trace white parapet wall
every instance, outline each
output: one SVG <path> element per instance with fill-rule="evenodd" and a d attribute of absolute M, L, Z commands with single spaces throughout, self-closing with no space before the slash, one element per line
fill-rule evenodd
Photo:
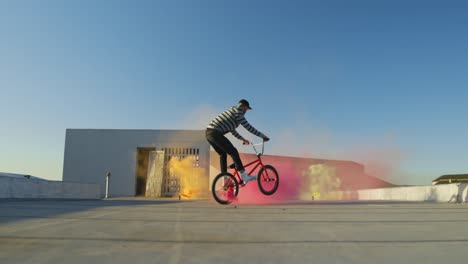
<path fill-rule="evenodd" d="M 101 199 L 100 188 L 99 184 L 91 184 L 75 183 L 56 181 L 39 180 L 35 179 L 22 178 L 4 177 L 0 176 L 0 198 L 27 198 L 50 199 Z"/>
<path fill-rule="evenodd" d="M 343 192 L 339 195 L 345 200 L 347 199 L 368 200 L 376 200 L 399 201 L 416 201 L 439 202 L 456 202 L 463 203 L 468 202 L 468 184 L 464 183 L 454 183 L 452 184 L 448 184 L 428 186 L 422 186 L 400 187 L 388 188 L 372 189 L 360 190 L 352 192 Z"/>

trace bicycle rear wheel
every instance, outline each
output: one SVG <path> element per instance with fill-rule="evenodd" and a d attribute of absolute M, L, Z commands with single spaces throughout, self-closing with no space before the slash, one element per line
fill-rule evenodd
<path fill-rule="evenodd" d="M 279 176 L 276 170 L 273 166 L 269 165 L 265 165 L 264 167 L 260 169 L 257 180 L 260 191 L 265 195 L 270 195 L 274 194 L 277 190 L 279 186 Z"/>
<path fill-rule="evenodd" d="M 236 179 L 232 174 L 228 173 L 222 173 L 216 176 L 212 184 L 212 193 L 214 198 L 218 203 L 223 204 L 230 204 L 236 197 L 238 193 L 239 189 L 239 185 Z"/>

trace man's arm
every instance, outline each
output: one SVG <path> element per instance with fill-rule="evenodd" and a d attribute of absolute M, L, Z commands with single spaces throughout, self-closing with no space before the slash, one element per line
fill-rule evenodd
<path fill-rule="evenodd" d="M 266 136 L 262 133 L 254 128 L 254 127 L 250 125 L 243 115 L 236 115 L 236 117 L 242 126 L 251 133 L 257 136 L 266 139 L 264 138 L 269 138 Z"/>
<path fill-rule="evenodd" d="M 234 130 L 231 132 L 233 136 L 234 136 L 240 140 L 246 142 L 244 141 L 248 141 L 242 137 L 236 130 Z"/>

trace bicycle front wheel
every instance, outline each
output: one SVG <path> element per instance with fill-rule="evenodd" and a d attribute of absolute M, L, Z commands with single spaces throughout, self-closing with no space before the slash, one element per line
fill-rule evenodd
<path fill-rule="evenodd" d="M 279 186 L 279 176 L 276 170 L 273 166 L 269 165 L 265 165 L 264 167 L 260 169 L 257 180 L 260 191 L 265 195 L 270 195 L 274 194 L 277 190 Z"/>
<path fill-rule="evenodd" d="M 236 179 L 232 174 L 228 173 L 222 173 L 216 176 L 212 184 L 212 193 L 214 198 L 218 203 L 223 204 L 230 204 L 236 197 L 238 193 L 239 189 L 239 185 Z"/>

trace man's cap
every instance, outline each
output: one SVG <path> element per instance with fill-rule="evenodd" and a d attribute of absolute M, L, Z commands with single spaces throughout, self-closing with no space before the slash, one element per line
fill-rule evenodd
<path fill-rule="evenodd" d="M 239 105 L 245 106 L 249 109 L 251 110 L 252 108 L 250 106 L 249 102 L 247 100 L 243 99 L 242 98 L 239 102 Z"/>

